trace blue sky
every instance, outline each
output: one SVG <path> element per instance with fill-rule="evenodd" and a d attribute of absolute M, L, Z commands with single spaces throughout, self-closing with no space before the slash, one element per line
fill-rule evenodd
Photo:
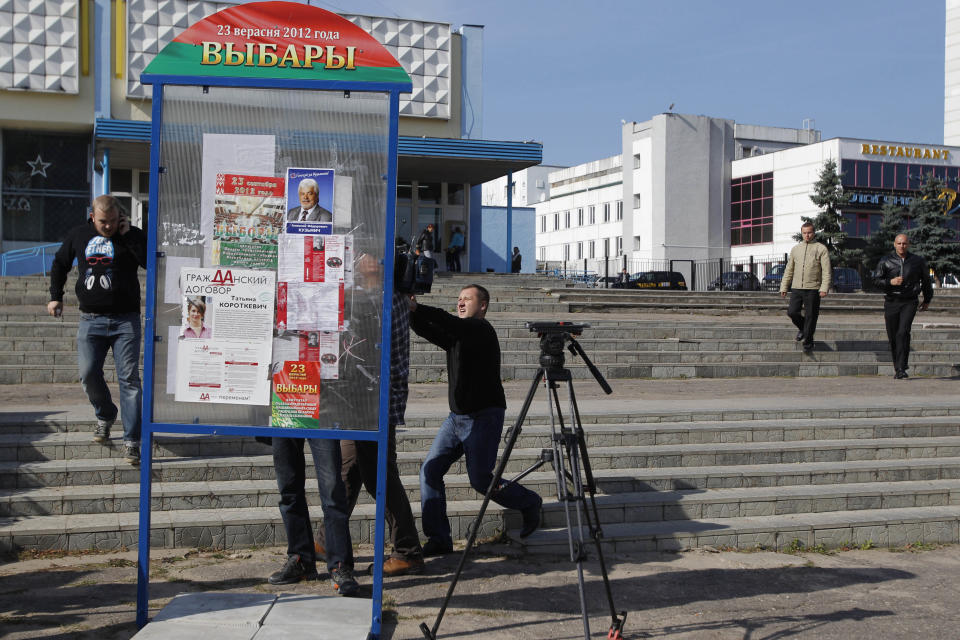
<path fill-rule="evenodd" d="M 311 4 L 339 12 L 399 17 L 484 26 L 484 138 L 495 140 L 537 140 L 544 144 L 544 163 L 571 165 L 620 153 L 620 120 L 643 121 L 673 105 L 676 112 L 724 117 L 748 124 L 801 127 L 805 118 L 812 118 L 825 139 L 840 136 L 923 143 L 943 143 L 944 1 L 847 0 L 790 2 L 779 0 L 687 0 L 656 2 L 644 0 L 552 0 L 484 0 L 480 2 L 429 0 L 311 0 Z"/>

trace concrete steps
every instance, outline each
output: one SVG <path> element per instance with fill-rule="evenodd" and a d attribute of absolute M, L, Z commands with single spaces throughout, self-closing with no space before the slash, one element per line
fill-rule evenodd
<path fill-rule="evenodd" d="M 633 412 L 585 416 L 585 435 L 598 491 L 597 502 L 606 544 L 617 549 L 667 549 L 687 546 L 776 547 L 850 543 L 957 542 L 960 517 L 960 404 L 896 409 L 779 409 L 748 411 Z M 116 449 L 90 442 L 91 421 L 8 420 L 0 429 L 0 546 L 7 548 L 111 549 L 136 546 L 139 470 L 122 462 Z M 155 442 L 152 545 L 224 547 L 283 543 L 272 464 L 267 448 L 249 438 L 160 435 Z M 550 553 L 566 549 L 563 505 L 556 501 L 555 473 L 546 467 L 525 477 L 524 483 L 545 496 L 544 528 L 523 542 L 529 550 Z M 419 515 L 418 469 L 440 418 L 422 417 L 398 433 L 398 462 L 415 511 Z M 454 535 L 462 538 L 481 504 L 460 463 L 446 480 Z M 544 416 L 535 416 L 524 428 L 510 461 L 508 476 L 532 464 L 550 440 Z M 371 540 L 373 503 L 363 494 L 351 524 L 356 542 Z M 519 527 L 519 514 L 492 506 L 481 527 L 484 535 Z M 315 489 L 308 483 L 309 500 L 316 505 Z"/>

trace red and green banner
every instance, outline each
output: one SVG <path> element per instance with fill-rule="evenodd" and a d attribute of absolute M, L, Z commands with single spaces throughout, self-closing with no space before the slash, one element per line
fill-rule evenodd
<path fill-rule="evenodd" d="M 272 411 L 271 425 L 275 427 L 292 428 L 318 428 L 319 399 L 321 380 L 321 362 L 285 361 L 281 370 L 273 375 L 271 407 Z"/>
<path fill-rule="evenodd" d="M 410 77 L 386 48 L 361 28 L 336 14 L 305 4 L 277 1 L 252 3 L 227 8 L 197 22 L 170 42 L 145 69 L 144 74 L 298 80 L 409 83 Z"/>

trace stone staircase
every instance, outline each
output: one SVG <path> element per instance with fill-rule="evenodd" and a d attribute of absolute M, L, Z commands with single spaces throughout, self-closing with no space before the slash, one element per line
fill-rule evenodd
<path fill-rule="evenodd" d="M 590 459 L 598 487 L 598 504 L 606 544 L 618 550 L 671 549 L 705 546 L 743 548 L 858 544 L 887 545 L 957 542 L 960 517 L 960 404 L 896 409 L 762 410 L 593 414 L 583 415 Z M 0 445 L 0 548 L 9 551 L 28 549 L 113 549 L 136 546 L 138 517 L 138 470 L 122 462 L 118 450 L 91 443 L 92 422 L 23 421 L 5 423 Z M 284 540 L 269 449 L 249 438 L 159 435 L 155 444 L 151 544 L 161 547 L 235 548 L 252 545 L 282 545 Z M 545 496 L 543 528 L 524 542 L 530 550 L 564 553 L 567 545 L 562 505 L 557 502 L 553 470 L 544 468 L 526 477 L 523 483 Z M 413 421 L 398 433 L 398 461 L 415 513 L 419 516 L 418 470 L 440 418 Z M 456 465 L 446 479 L 453 536 L 461 538 L 478 510 L 481 497 L 470 488 L 462 465 Z M 542 417 L 530 416 L 508 464 L 508 477 L 532 465 L 549 442 L 549 429 Z M 373 505 L 364 493 L 350 524 L 355 542 L 370 542 L 373 529 Z M 481 528 L 483 536 L 519 527 L 519 514 L 491 505 Z M 311 503 L 316 504 L 315 488 L 308 482 Z"/>
<path fill-rule="evenodd" d="M 853 400 L 817 410 L 816 396 L 765 409 L 717 409 L 693 395 L 687 409 L 653 410 L 625 396 L 612 397 L 604 409 L 582 410 L 606 544 L 620 550 L 669 549 L 703 546 L 749 548 L 857 544 L 889 545 L 960 541 L 960 402 L 895 402 L 878 386 L 876 408 Z M 793 340 L 795 332 L 784 319 L 763 316 L 783 312 L 783 301 L 771 294 L 687 294 L 676 299 L 711 300 L 714 306 L 665 315 L 674 299 L 649 292 L 558 290 L 553 282 L 494 274 L 466 274 L 439 278 L 433 292 L 420 301 L 449 308 L 461 286 L 475 280 L 491 289 L 496 310 L 490 316 L 501 338 L 504 379 L 531 380 L 537 367 L 538 343 L 524 326 L 525 320 L 587 320 L 592 324 L 579 341 L 601 371 L 609 379 L 892 375 L 877 296 L 851 295 L 867 313 L 833 314 L 825 304 L 815 354 L 805 357 Z M 111 448 L 92 443 L 93 421 L 58 411 L 56 405 L 33 407 L 27 415 L 0 410 L 0 551 L 32 549 L 113 549 L 137 545 L 139 470 L 122 462 L 118 439 Z M 151 541 L 152 546 L 229 548 L 284 544 L 270 451 L 250 438 L 160 435 L 155 438 Z M 46 280 L 29 278 L 0 278 L 0 384 L 27 385 L 76 382 L 76 306 L 69 293 L 64 318 L 44 316 Z M 944 314 L 915 327 L 911 375 L 955 376 L 960 358 L 960 324 L 950 317 L 956 296 L 937 294 Z M 415 514 L 419 515 L 418 470 L 444 412 L 441 386 L 433 415 L 416 414 L 398 434 L 399 463 Z M 544 467 L 523 481 L 545 497 L 543 528 L 523 542 L 531 550 L 567 554 L 563 507 L 557 502 L 553 471 Z M 453 535 L 463 538 L 481 503 L 459 465 L 447 477 Z M 544 415 L 531 415 L 511 458 L 508 476 L 532 465 L 550 439 Z M 415 337 L 412 343 L 412 383 L 444 380 L 443 354 Z M 656 309 L 572 313 L 582 293 L 600 304 L 611 304 L 606 295 L 638 304 L 656 303 Z M 519 527 L 519 514 L 491 505 L 482 525 L 483 536 Z M 356 542 L 372 539 L 373 505 L 364 493 L 350 525 Z M 753 299 L 773 305 L 730 318 L 731 300 Z M 579 359 L 568 355 L 567 364 L 577 379 L 590 376 Z M 845 297 L 829 296 L 840 307 Z M 308 481 L 312 504 L 318 502 Z"/>

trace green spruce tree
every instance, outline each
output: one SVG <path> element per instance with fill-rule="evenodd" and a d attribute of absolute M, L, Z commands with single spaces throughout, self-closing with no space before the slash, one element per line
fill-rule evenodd
<path fill-rule="evenodd" d="M 845 266 L 856 263 L 863 255 L 859 250 L 852 251 L 845 248 L 847 234 L 843 229 L 842 207 L 849 202 L 849 196 L 844 193 L 841 174 L 839 173 L 836 161 L 829 158 L 824 164 L 813 187 L 814 191 L 810 199 L 821 211 L 813 218 L 802 216 L 802 222 L 813 224 L 816 234 L 815 239 L 826 246 L 830 254 L 831 261 L 834 266 Z M 803 239 L 799 232 L 793 236 L 798 243 Z"/>
<path fill-rule="evenodd" d="M 933 269 L 938 281 L 947 273 L 960 273 L 960 248 L 954 240 L 954 232 L 948 228 L 945 207 L 946 202 L 942 197 L 945 182 L 928 173 L 918 193 L 910 203 L 908 209 L 912 224 L 910 229 L 906 232 L 910 243 L 910 251 L 919 255 L 925 259 L 929 267 Z"/>

